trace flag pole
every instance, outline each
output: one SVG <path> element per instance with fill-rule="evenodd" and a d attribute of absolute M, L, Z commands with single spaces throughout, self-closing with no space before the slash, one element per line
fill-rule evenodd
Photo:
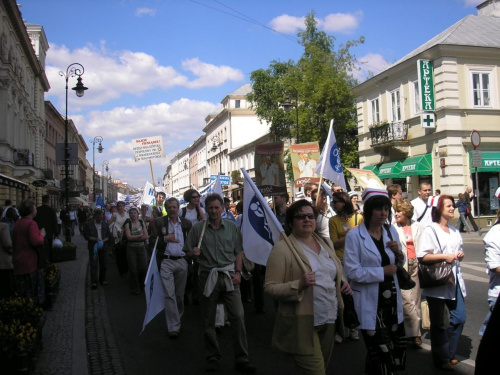
<path fill-rule="evenodd" d="M 323 175 L 327 157 L 325 154 L 322 159 L 322 163 L 320 173 L 320 179 L 318 187 L 318 192 L 316 200 L 316 207 L 318 206 L 320 195 L 320 191 L 323 180 Z M 334 119 L 331 119 L 327 139 L 325 145 L 329 145 L 330 136 L 331 136 Z"/>
<path fill-rule="evenodd" d="M 271 220 L 275 221 L 276 228 L 280 228 L 281 224 L 278 222 L 276 217 L 271 210 L 269 206 L 265 201 L 259 189 L 255 185 L 253 181 L 248 174 L 245 168 L 240 168 L 243 174 L 245 179 L 248 179 L 249 184 L 254 192 L 257 198 L 260 202 L 264 210 L 267 214 Z M 302 260 L 298 254 L 297 251 L 284 231 L 281 231 L 281 237 L 284 239 L 292 254 L 295 257 L 301 268 L 304 272 L 308 272 L 307 271 L 306 267 Z"/>
<path fill-rule="evenodd" d="M 151 159 L 149 159 L 150 169 L 152 180 L 152 184 L 155 192 L 155 196 L 156 194 L 156 189 L 154 176 L 153 172 Z M 156 195 L 155 197 L 156 199 Z"/>

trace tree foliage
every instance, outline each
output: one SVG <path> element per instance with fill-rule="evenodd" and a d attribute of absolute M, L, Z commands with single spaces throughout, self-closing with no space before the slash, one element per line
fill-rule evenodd
<path fill-rule="evenodd" d="M 318 29 L 313 11 L 305 19 L 305 29 L 297 34 L 304 51 L 298 62 L 289 61 L 285 62 L 272 61 L 269 68 L 256 70 L 251 73 L 253 92 L 248 95 L 248 99 L 252 104 L 257 116 L 271 124 L 270 131 L 276 140 L 298 137 L 300 142 L 318 141 L 322 148 L 326 140 L 331 119 L 334 119 L 334 129 L 344 168 L 358 165 L 357 148 L 356 106 L 352 89 L 356 83 L 351 74 L 356 68 L 356 59 L 350 52 L 351 48 L 365 41 L 363 37 L 335 48 L 335 38 Z M 284 111 L 282 105 L 287 97 L 296 106 L 288 114 Z M 298 127 L 296 120 L 298 109 Z"/>

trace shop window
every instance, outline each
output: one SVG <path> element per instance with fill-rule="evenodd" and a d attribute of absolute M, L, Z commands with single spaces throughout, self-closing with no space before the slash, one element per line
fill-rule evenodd
<path fill-rule="evenodd" d="M 376 124 L 380 122 L 379 100 L 379 99 L 378 98 L 376 99 L 371 100 L 371 125 Z"/>
<path fill-rule="evenodd" d="M 499 172 L 478 172 L 478 181 L 480 189 L 479 193 L 480 215 L 483 216 L 496 216 L 497 212 L 499 208 L 499 200 L 494 194 L 497 189 L 499 185 Z M 474 216 L 477 216 L 477 199 L 475 198 L 473 199 L 474 207 Z M 473 190 L 476 194 L 475 174 L 472 174 L 471 176 L 473 183 Z"/>

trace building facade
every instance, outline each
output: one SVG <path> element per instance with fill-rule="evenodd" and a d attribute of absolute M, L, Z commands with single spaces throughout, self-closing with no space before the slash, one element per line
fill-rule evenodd
<path fill-rule="evenodd" d="M 357 102 L 360 167 L 374 171 L 386 184 L 399 183 L 410 199 L 416 197 L 419 182 L 426 180 L 432 183 L 433 189 L 440 189 L 442 194 L 449 194 L 455 197 L 469 185 L 479 194 L 479 205 L 474 201 L 473 213 L 492 217 L 498 209 L 498 201 L 493 194 L 498 186 L 500 175 L 500 154 L 498 146 L 500 135 L 500 15 L 495 13 L 499 0 L 490 0 L 478 5 L 478 15 L 469 15 L 401 59 L 381 73 L 374 76 L 354 89 Z M 480 133 L 482 141 L 478 149 L 481 153 L 481 165 L 478 169 L 478 182 L 477 186 L 472 159 L 474 149 L 470 136 L 473 129 Z M 429 78 L 423 79 L 424 74 L 429 74 Z"/>

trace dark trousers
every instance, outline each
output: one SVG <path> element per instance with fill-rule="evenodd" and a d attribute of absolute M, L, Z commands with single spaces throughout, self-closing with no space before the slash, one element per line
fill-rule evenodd
<path fill-rule="evenodd" d="M 474 230 L 474 231 L 478 231 L 478 226 L 477 226 L 473 217 L 471 213 L 470 211 L 468 214 L 466 212 L 465 217 L 466 221 L 468 218 L 470 222 L 471 223 Z M 464 230 L 464 225 L 461 221 L 460 225 L 460 229 L 459 229 L 462 233 Z"/>
<path fill-rule="evenodd" d="M 106 266 L 107 258 L 107 253 L 105 245 L 104 247 L 98 250 L 97 258 L 94 260 L 94 247 L 92 242 L 92 246 L 89 246 L 88 250 L 89 252 L 89 262 L 90 268 L 91 284 L 95 284 L 100 283 L 106 281 L 106 277 L 107 265 Z"/>

